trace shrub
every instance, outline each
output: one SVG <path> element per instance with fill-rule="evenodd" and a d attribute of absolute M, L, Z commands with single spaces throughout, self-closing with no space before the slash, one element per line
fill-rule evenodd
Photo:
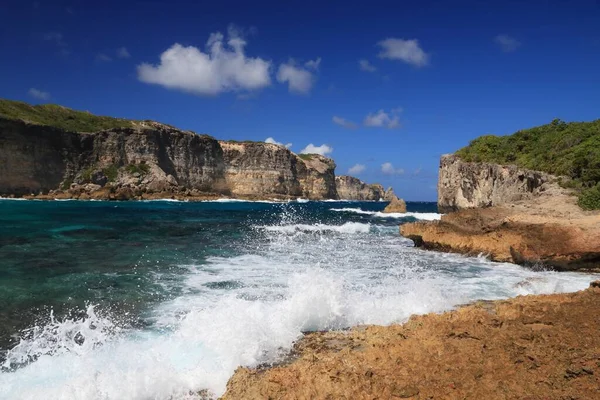
<path fill-rule="evenodd" d="M 582 209 L 587 210 L 593 210 L 600 209 L 600 184 L 598 184 L 591 188 L 585 189 L 579 194 L 578 204 Z"/>

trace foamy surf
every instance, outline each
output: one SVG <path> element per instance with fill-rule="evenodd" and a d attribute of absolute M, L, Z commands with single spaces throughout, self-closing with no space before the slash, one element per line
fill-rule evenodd
<path fill-rule="evenodd" d="M 367 215 L 379 218 L 405 218 L 410 217 L 421 220 L 427 220 L 431 221 L 435 220 L 439 220 L 443 214 L 435 213 L 405 212 L 407 213 L 385 213 L 378 211 L 369 211 L 363 210 L 359 208 L 332 208 L 331 211 L 338 212 L 354 213 L 355 214 Z"/>
<path fill-rule="evenodd" d="M 257 228 L 272 232 L 279 232 L 289 234 L 300 232 L 333 232 L 345 234 L 368 233 L 372 225 L 368 224 L 355 222 L 347 222 L 341 225 L 331 225 L 319 223 L 313 224 L 297 224 L 273 226 L 261 226 Z"/>

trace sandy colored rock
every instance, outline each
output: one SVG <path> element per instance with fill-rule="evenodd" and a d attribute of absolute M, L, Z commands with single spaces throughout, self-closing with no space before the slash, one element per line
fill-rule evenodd
<path fill-rule="evenodd" d="M 400 227 L 401 234 L 413 240 L 417 246 L 432 250 L 455 252 L 473 255 L 484 254 L 494 261 L 510 262 L 537 267 L 547 266 L 559 270 L 576 270 L 581 269 L 600 270 L 600 212 L 585 212 L 576 205 L 576 199 L 565 192 L 549 191 L 534 198 L 517 202 L 510 206 L 501 206 L 477 209 L 466 209 L 444 215 L 439 221 L 408 223 Z"/>
<path fill-rule="evenodd" d="M 524 169 L 513 165 L 502 165 L 487 163 L 464 162 L 456 155 L 450 154 L 441 156 L 439 171 L 438 184 L 438 207 L 441 213 L 446 213 L 467 208 L 479 208 L 511 204 L 517 201 L 531 199 L 549 190 L 560 190 L 556 183 L 558 178 L 546 173 Z"/>
<path fill-rule="evenodd" d="M 346 176 L 336 176 L 336 187 L 339 200 L 346 200 L 375 201 L 385 199 L 390 199 L 395 196 L 391 187 L 386 191 L 381 184 L 368 184 L 357 178 L 350 176 Z"/>
<path fill-rule="evenodd" d="M 600 319 L 597 312 L 600 306 L 600 288 L 595 287 L 576 293 L 555 295 L 518 297 L 507 301 L 482 302 L 447 313 L 415 316 L 403 325 L 358 327 L 344 332 L 318 332 L 308 334 L 297 343 L 289 359 L 279 365 L 255 369 L 239 368 L 229 382 L 223 399 L 442 399 L 531 399 L 600 399 Z"/>
<path fill-rule="evenodd" d="M 406 204 L 404 200 L 394 196 L 390 202 L 385 208 L 383 211 L 385 213 L 406 213 L 407 209 L 406 208 Z"/>

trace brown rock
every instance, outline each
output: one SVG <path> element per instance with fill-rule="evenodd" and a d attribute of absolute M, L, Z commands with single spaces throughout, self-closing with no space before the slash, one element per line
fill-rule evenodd
<path fill-rule="evenodd" d="M 294 347 L 292 359 L 274 367 L 256 369 L 238 368 L 229 382 L 223 399 L 383 399 L 406 398 L 433 399 L 593 399 L 598 398 L 599 378 L 595 371 L 600 355 L 600 319 L 596 317 L 600 304 L 600 290 L 589 289 L 577 293 L 518 297 L 514 299 L 470 305 L 451 312 L 412 317 L 404 325 L 358 327 L 344 332 L 316 332 L 305 335 Z"/>
<path fill-rule="evenodd" d="M 383 211 L 385 213 L 406 213 L 406 204 L 404 200 L 394 196 L 390 202 L 385 208 Z"/>

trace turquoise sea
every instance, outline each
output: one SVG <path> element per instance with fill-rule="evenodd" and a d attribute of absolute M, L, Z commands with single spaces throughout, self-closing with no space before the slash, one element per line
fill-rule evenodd
<path fill-rule="evenodd" d="M 440 312 L 477 299 L 499 299 L 523 294 L 573 291 L 586 288 L 595 275 L 573 273 L 535 272 L 515 265 L 492 263 L 481 257 L 471 257 L 422 251 L 413 247 L 412 242 L 399 236 L 398 225 L 408 221 L 439 219 L 435 203 L 408 203 L 408 214 L 382 214 L 385 202 L 249 202 L 229 200 L 193 203 L 169 201 L 123 202 L 0 200 L 0 399 L 195 399 L 203 388 L 218 397 L 236 367 L 275 362 L 286 354 L 302 333 L 310 330 L 341 329 L 362 324 L 388 324 L 405 321 L 413 313 Z"/>

